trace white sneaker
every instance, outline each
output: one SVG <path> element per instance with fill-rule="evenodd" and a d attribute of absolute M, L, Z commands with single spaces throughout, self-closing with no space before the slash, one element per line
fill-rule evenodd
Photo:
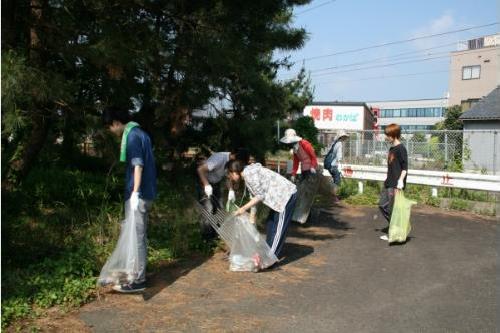
<path fill-rule="evenodd" d="M 381 238 L 379 239 L 386 241 L 388 241 L 389 240 L 387 235 L 383 235 L 379 237 Z"/>

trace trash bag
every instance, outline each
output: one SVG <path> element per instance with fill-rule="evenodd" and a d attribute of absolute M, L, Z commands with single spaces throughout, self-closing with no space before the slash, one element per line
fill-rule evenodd
<path fill-rule="evenodd" d="M 230 271 L 250 271 L 255 272 L 273 265 L 278 259 L 267 243 L 264 236 L 260 234 L 253 223 L 251 223 L 252 215 L 247 213 L 238 216 L 230 215 L 220 209 L 213 214 L 207 211 L 203 205 L 197 202 L 197 207 L 202 217 L 206 219 L 230 249 Z M 238 210 L 238 206 L 234 205 L 231 209 Z"/>
<path fill-rule="evenodd" d="M 121 230 L 119 238 L 115 248 L 113 252 L 103 267 L 98 280 L 99 285 L 116 284 L 120 284 L 131 283 L 136 280 L 138 274 L 139 268 L 138 243 L 136 227 L 136 218 L 134 213 L 130 207 L 129 201 L 127 201 L 125 205 L 126 209 L 125 218 L 121 225 Z"/>
<path fill-rule="evenodd" d="M 278 261 L 278 259 L 267 243 L 264 236 L 259 233 L 254 224 L 250 222 L 250 214 L 241 214 L 243 215 L 231 217 L 227 222 L 231 224 L 232 240 L 230 247 L 230 271 L 244 271 L 255 272 L 269 267 Z"/>
<path fill-rule="evenodd" d="M 309 216 L 310 212 L 316 193 L 318 192 L 320 177 L 319 173 L 323 171 L 322 169 L 318 170 L 316 174 L 311 173 L 301 179 L 297 185 L 297 196 L 296 205 L 293 213 L 292 220 L 298 222 L 302 224 L 306 223 Z"/>
<path fill-rule="evenodd" d="M 411 230 L 410 218 L 412 205 L 416 204 L 416 202 L 405 198 L 403 191 L 399 191 L 396 194 L 389 227 L 389 242 L 399 242 L 401 243 L 406 241 L 407 237 Z"/>

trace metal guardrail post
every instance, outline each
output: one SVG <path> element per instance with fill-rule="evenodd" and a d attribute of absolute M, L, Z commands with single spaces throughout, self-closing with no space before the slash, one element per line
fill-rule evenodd
<path fill-rule="evenodd" d="M 362 181 L 358 181 L 358 194 L 363 194 L 364 190 L 364 185 Z"/>
<path fill-rule="evenodd" d="M 498 132 L 496 131 L 494 131 L 493 136 L 493 175 L 496 175 L 497 167 L 497 157 L 498 159 L 497 146 L 498 142 L 497 138 Z M 498 202 L 499 198 L 497 195 L 497 200 Z M 498 211 L 497 214 L 500 214 Z M 497 208 L 498 210 L 498 205 Z"/>
<path fill-rule="evenodd" d="M 448 161 L 448 133 L 446 129 L 445 132 L 445 161 L 445 165 L 447 165 Z"/>
<path fill-rule="evenodd" d="M 495 204 L 496 202 L 495 208 L 496 216 L 497 220 L 500 220 L 500 193 L 495 193 Z"/>

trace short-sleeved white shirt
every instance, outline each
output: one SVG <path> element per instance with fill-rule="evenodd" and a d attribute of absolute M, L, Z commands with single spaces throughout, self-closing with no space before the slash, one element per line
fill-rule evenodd
<path fill-rule="evenodd" d="M 225 178 L 225 167 L 228 161 L 230 156 L 230 152 L 215 152 L 207 159 L 206 163 L 208 170 L 208 174 L 207 178 L 210 183 L 218 183 Z"/>

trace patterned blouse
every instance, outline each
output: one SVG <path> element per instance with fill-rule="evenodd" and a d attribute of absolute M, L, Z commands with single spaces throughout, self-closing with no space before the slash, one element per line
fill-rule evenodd
<path fill-rule="evenodd" d="M 295 185 L 282 176 L 275 172 L 264 167 L 259 162 L 248 166 L 243 170 L 242 175 L 246 185 L 252 195 L 259 198 L 266 205 L 275 211 L 279 212 L 283 212 L 291 196 L 297 191 Z"/>

